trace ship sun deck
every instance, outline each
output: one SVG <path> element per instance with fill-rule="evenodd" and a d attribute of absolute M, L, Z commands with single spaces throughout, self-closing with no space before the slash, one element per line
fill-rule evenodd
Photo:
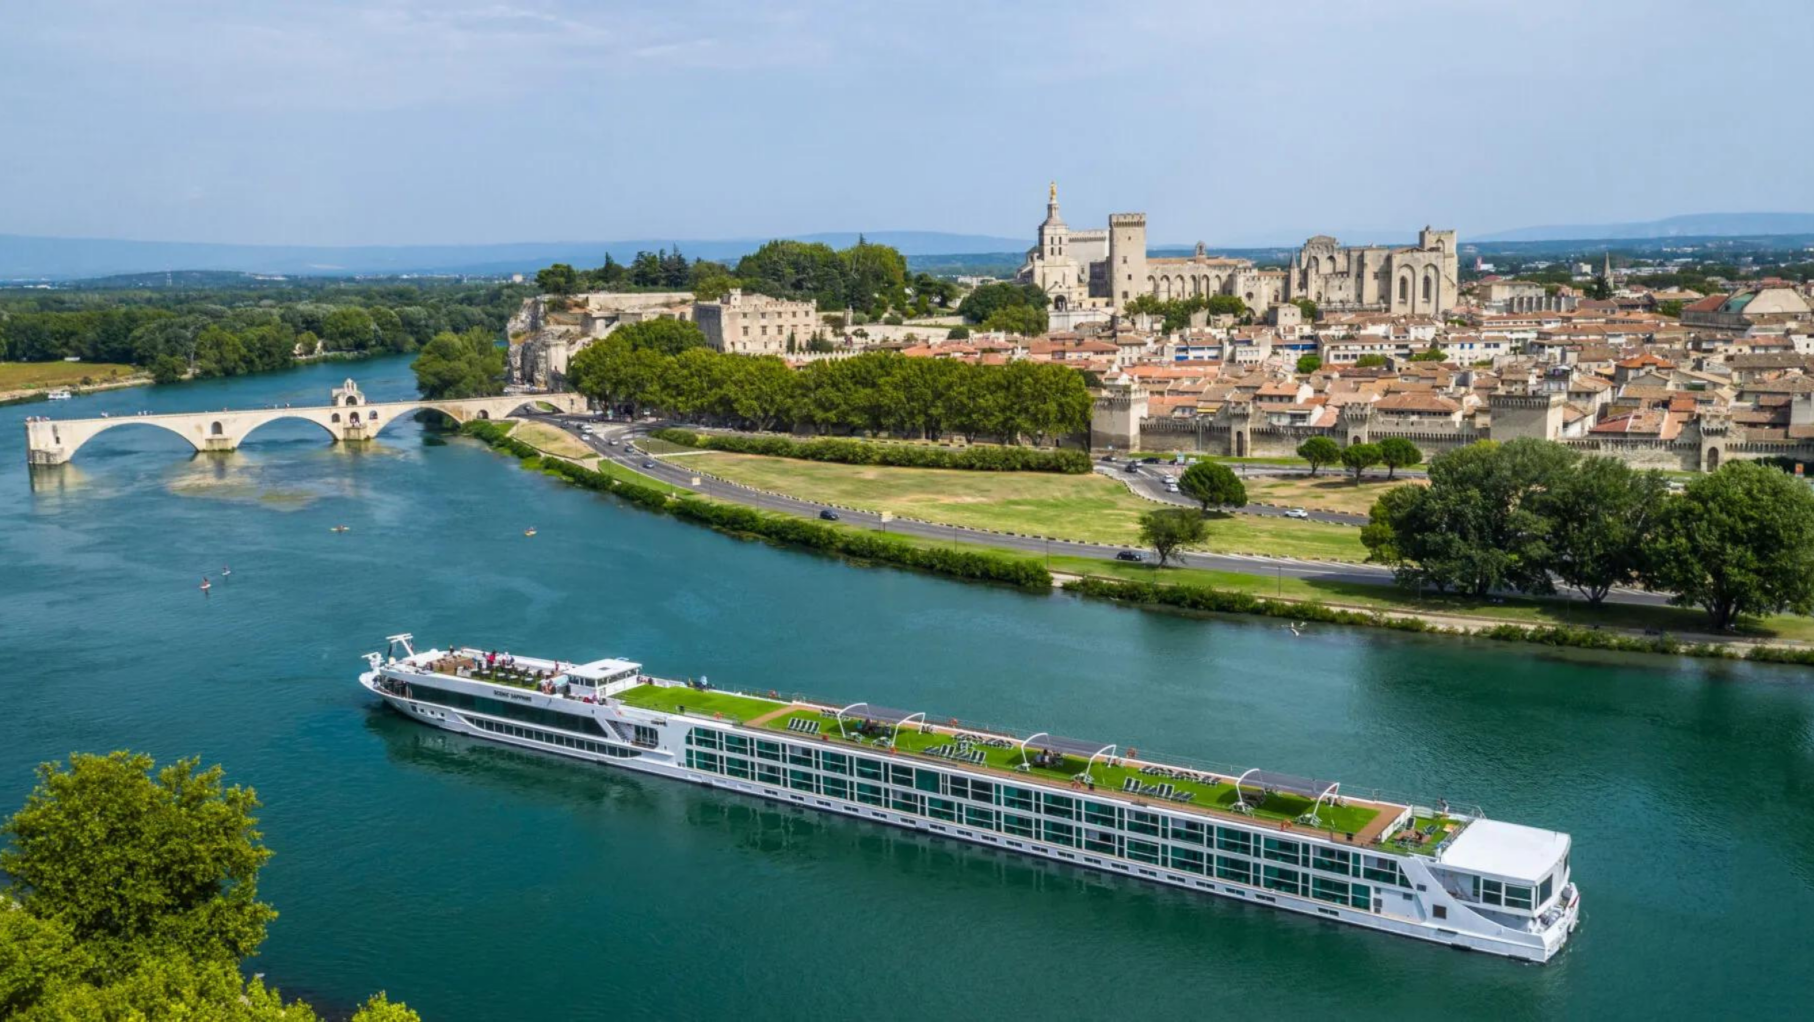
<path fill-rule="evenodd" d="M 1373 846 L 1411 813 L 1409 805 L 1343 796 L 1333 783 L 1258 771 L 1241 774 L 1156 762 L 1139 757 L 1136 749 L 1041 734 L 1019 736 L 966 726 L 956 721 L 929 723 L 924 715 L 862 704 L 843 708 L 795 700 L 769 699 L 672 683 L 639 685 L 617 695 L 627 706 L 701 717 L 846 747 L 907 756 L 1049 788 L 1100 793 L 1152 807 L 1194 815 L 1237 819 L 1266 828 L 1312 833 L 1338 843 Z M 1427 836 L 1420 843 L 1395 835 L 1394 850 L 1428 853 L 1441 839 Z M 1458 832 L 1462 822 L 1445 817 L 1447 826 Z M 1305 820 L 1314 808 L 1317 823 Z"/>

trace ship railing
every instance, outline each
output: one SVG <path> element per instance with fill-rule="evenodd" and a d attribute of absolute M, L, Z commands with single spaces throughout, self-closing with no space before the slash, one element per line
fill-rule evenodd
<path fill-rule="evenodd" d="M 1406 808 L 1414 815 L 1444 815 L 1463 818 L 1484 818 L 1486 813 L 1476 804 L 1413 795 L 1389 788 L 1356 786 L 1342 781 L 1338 795 L 1343 802 L 1362 801 Z M 1144 766 L 1154 766 L 1216 776 L 1232 783 L 1252 769 L 1225 762 L 1141 751 L 1136 747 L 1120 745 L 1121 753 L 1113 758 L 1123 765 L 1130 760 Z M 1026 735 L 1040 735 L 1041 731 L 958 718 L 938 718 L 926 715 L 927 725 L 950 731 L 1005 738 L 1018 743 Z M 829 719 L 834 719 L 844 704 L 794 693 L 783 698 L 821 712 Z"/>

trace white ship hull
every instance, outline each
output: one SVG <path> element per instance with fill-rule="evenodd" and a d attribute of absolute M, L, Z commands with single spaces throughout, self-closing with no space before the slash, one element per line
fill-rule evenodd
<path fill-rule="evenodd" d="M 1421 940 L 1538 963 L 1546 962 L 1559 952 L 1579 921 L 1579 896 L 1571 883 L 1562 891 L 1553 923 L 1539 932 L 1507 930 L 1453 902 L 1417 856 L 1396 857 L 1415 890 L 1382 889 L 1372 911 L 1108 855 L 1087 854 L 1076 848 L 896 811 L 892 808 L 703 771 L 686 766 L 687 730 L 704 724 L 736 731 L 737 726 L 604 702 L 589 706 L 594 719 L 605 725 L 603 736 L 566 734 L 410 697 L 379 685 L 381 675 L 406 686 L 412 675 L 380 668 L 359 676 L 362 685 L 405 716 L 419 722 L 478 739 L 598 763 L 823 812 L 961 840 L 1078 867 L 1285 910 Z M 640 725 L 658 735 L 653 742 L 635 743 L 612 736 L 613 731 Z M 510 693 L 526 705 L 551 705 L 560 697 Z M 1447 920 L 1431 919 L 1433 902 L 1446 905 Z M 536 740 L 537 733 L 555 741 Z"/>

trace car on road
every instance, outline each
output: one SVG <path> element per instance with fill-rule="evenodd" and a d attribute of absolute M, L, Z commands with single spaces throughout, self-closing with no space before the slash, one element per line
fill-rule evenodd
<path fill-rule="evenodd" d="M 1132 474 L 1137 474 L 1141 471 L 1138 463 L 1129 461 L 1129 463 L 1124 466 L 1124 472 Z"/>
<path fill-rule="evenodd" d="M 1151 464 L 1155 465 L 1160 463 L 1161 459 L 1155 456 L 1156 457 L 1149 457 L 1142 459 L 1142 464 Z"/>
<path fill-rule="evenodd" d="M 1167 479 L 1165 485 L 1165 489 L 1170 493 L 1179 493 L 1179 486 L 1177 480 L 1173 479 Z"/>
<path fill-rule="evenodd" d="M 1310 516 L 1307 510 L 1303 508 L 1293 508 L 1284 512 L 1284 517 L 1298 519 L 1308 519 Z"/>
<path fill-rule="evenodd" d="M 645 469 L 650 469 L 655 467 L 655 461 L 648 459 L 646 459 L 641 462 L 641 467 Z"/>
<path fill-rule="evenodd" d="M 840 517 L 837 512 L 828 508 L 820 510 L 818 517 L 823 520 L 832 521 L 839 521 Z"/>
<path fill-rule="evenodd" d="M 1124 549 L 1117 553 L 1116 559 L 1120 561 L 1139 562 L 1144 562 L 1145 559 L 1143 554 L 1137 551 Z"/>
<path fill-rule="evenodd" d="M 1104 454 L 1099 460 L 1106 463 L 1111 463 L 1115 460 L 1113 453 L 1109 454 Z"/>
<path fill-rule="evenodd" d="M 619 442 L 616 438 L 612 438 L 607 440 L 607 444 L 610 446 L 617 446 Z"/>

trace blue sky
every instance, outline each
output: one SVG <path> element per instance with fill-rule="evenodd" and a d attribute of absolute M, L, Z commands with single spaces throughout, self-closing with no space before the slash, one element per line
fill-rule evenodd
<path fill-rule="evenodd" d="M 1416 0 L 1089 3 L 795 2 L 337 2 L 13 0 L 0 31 L 0 233 L 290 244 L 446 243 L 570 239 L 747 237 L 834 230 L 920 229 L 1026 236 L 1042 215 L 1045 182 L 1056 178 L 1072 225 L 1098 225 L 1109 211 L 1146 210 L 1154 242 L 1261 243 L 1331 231 L 1358 240 L 1433 223 L 1475 233 L 1534 224 L 1639 220 L 1695 211 L 1814 211 L 1814 134 L 1806 130 L 1805 48 L 1814 26 L 1814 3 Z"/>

